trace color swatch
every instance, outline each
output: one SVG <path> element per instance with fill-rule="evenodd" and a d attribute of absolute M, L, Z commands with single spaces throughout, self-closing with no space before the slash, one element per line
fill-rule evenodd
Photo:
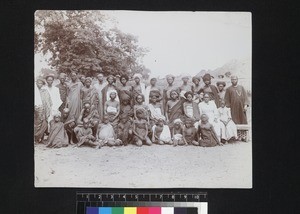
<path fill-rule="evenodd" d="M 201 207 L 86 207 L 86 214 L 207 214 L 207 203 L 203 203 Z"/>

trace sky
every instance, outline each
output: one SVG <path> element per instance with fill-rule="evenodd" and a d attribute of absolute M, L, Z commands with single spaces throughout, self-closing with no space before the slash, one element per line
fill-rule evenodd
<path fill-rule="evenodd" d="M 115 22 L 107 21 L 107 28 L 117 26 L 123 32 L 132 34 L 138 37 L 139 45 L 148 49 L 149 51 L 143 59 L 144 65 L 151 70 L 151 76 L 160 77 L 170 73 L 177 75 L 186 74 L 195 75 L 203 69 L 215 69 L 222 66 L 226 63 L 233 59 L 251 59 L 251 53 L 252 41 L 251 13 L 245 12 L 147 12 L 125 11 L 100 11 L 105 15 L 115 20 Z M 36 56 L 36 69 L 39 69 L 46 66 L 40 56 Z"/>

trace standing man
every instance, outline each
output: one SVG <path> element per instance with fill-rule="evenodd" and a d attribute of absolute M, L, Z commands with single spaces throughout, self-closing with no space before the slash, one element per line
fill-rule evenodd
<path fill-rule="evenodd" d="M 45 87 L 47 90 L 50 96 L 52 103 L 50 116 L 48 120 L 48 122 L 51 121 L 53 113 L 58 111 L 59 107 L 61 106 L 62 102 L 60 98 L 60 96 L 59 89 L 57 87 L 53 86 L 54 79 L 54 75 L 50 74 L 46 76 L 46 80 L 47 84 Z"/>
<path fill-rule="evenodd" d="M 249 103 L 247 95 L 245 90 L 243 86 L 237 84 L 238 82 L 238 77 L 236 76 L 232 76 L 231 79 L 232 86 L 231 86 L 226 89 L 225 98 L 226 106 L 231 109 L 232 119 L 233 120 L 235 124 L 247 124 L 247 120 L 246 113 Z"/>
<path fill-rule="evenodd" d="M 106 85 L 106 83 L 104 83 L 104 75 L 101 73 L 100 72 L 97 76 L 97 81 L 98 79 L 97 83 L 95 83 L 93 87 L 95 88 L 98 94 L 98 101 L 99 99 L 97 110 L 98 108 L 98 112 L 101 119 L 103 118 L 103 111 L 104 113 L 103 109 L 104 103 L 103 105 L 102 90 Z"/>
<path fill-rule="evenodd" d="M 60 96 L 60 100 L 61 98 L 62 103 L 59 108 L 59 112 L 60 111 L 62 115 L 63 113 L 63 111 L 66 106 L 68 91 L 68 87 L 66 81 L 66 74 L 64 73 L 60 73 L 59 78 L 60 83 L 57 85 L 56 86 L 59 90 Z"/>

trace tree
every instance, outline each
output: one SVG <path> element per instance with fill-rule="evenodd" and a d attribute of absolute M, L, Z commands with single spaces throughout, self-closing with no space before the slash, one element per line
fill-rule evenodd
<path fill-rule="evenodd" d="M 141 61 L 147 50 L 138 46 L 138 39 L 132 35 L 124 33 L 117 29 L 104 30 L 103 26 L 107 18 L 98 11 L 37 11 L 35 15 L 35 51 L 45 54 L 50 53 L 51 56 L 48 62 L 51 67 L 59 72 L 70 73 L 72 70 L 85 75 L 93 76 L 97 73 L 102 72 L 106 75 L 112 74 L 117 75 L 126 74 L 130 74 L 134 68 L 142 66 Z"/>

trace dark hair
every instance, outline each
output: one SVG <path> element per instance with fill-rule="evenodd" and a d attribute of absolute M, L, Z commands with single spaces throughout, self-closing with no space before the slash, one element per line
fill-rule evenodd
<path fill-rule="evenodd" d="M 124 74 L 120 76 L 120 80 L 123 78 L 125 78 L 127 82 L 129 79 L 130 78 L 126 75 Z"/>
<path fill-rule="evenodd" d="M 184 95 L 186 99 L 189 94 L 193 96 L 192 97 L 194 96 L 192 92 L 191 91 L 187 91 Z"/>
<path fill-rule="evenodd" d="M 135 101 L 137 101 L 138 96 L 141 96 L 144 103 L 145 99 L 143 94 L 139 94 L 135 97 Z"/>

